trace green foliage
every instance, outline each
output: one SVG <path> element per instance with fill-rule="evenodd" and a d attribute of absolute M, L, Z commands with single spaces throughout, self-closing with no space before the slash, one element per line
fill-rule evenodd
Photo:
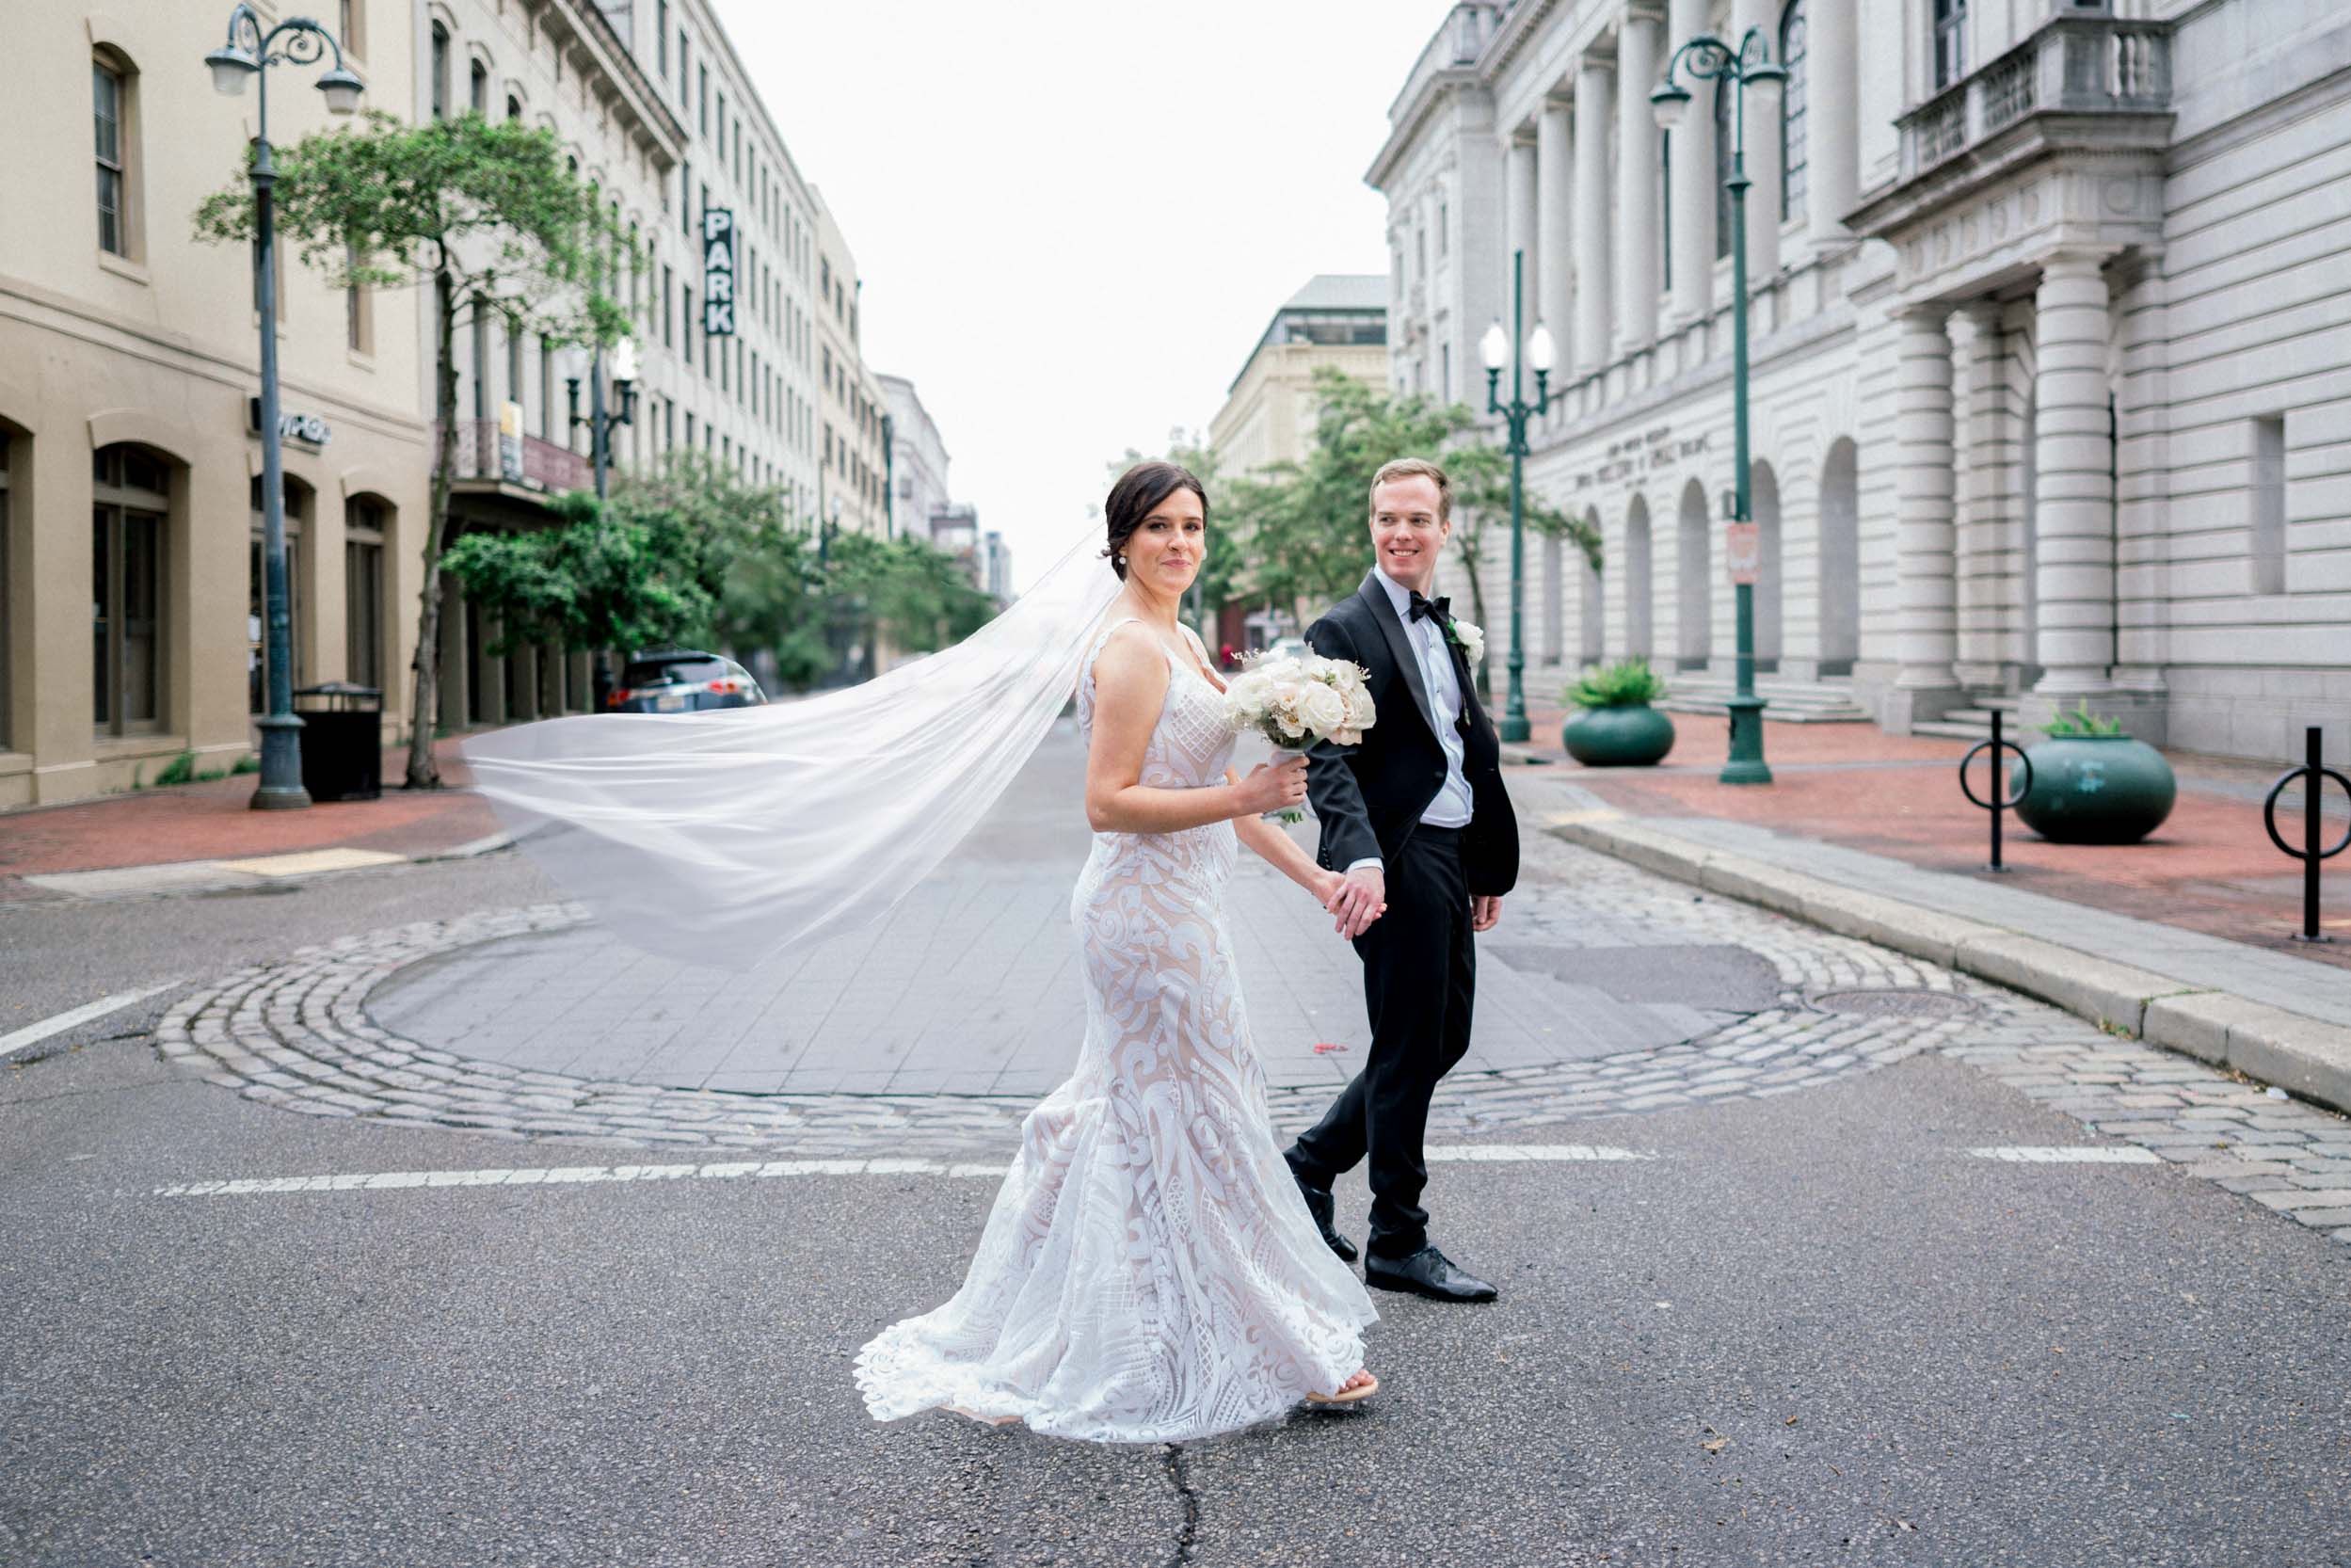
<path fill-rule="evenodd" d="M 241 776 L 256 774 L 260 771 L 260 760 L 258 756 L 249 753 L 237 759 L 229 771 L 233 776 Z"/>
<path fill-rule="evenodd" d="M 196 774 L 194 753 L 189 750 L 184 750 L 172 758 L 151 782 L 153 787 L 161 788 L 184 784 L 194 781 Z"/>
<path fill-rule="evenodd" d="M 955 556 L 912 536 L 888 539 L 846 533 L 831 541 L 827 580 L 830 592 L 848 599 L 853 618 L 868 620 L 905 652 L 931 652 L 963 639 L 994 616 L 994 601 L 970 584 Z"/>
<path fill-rule="evenodd" d="M 1603 666 L 1587 666 L 1578 681 L 1565 690 L 1565 700 L 1577 708 L 1591 709 L 1649 704 L 1665 695 L 1666 682 L 1655 675 L 1644 659 L 1634 658 Z"/>
<path fill-rule="evenodd" d="M 2117 738 L 2126 733 L 2120 720 L 2091 713 L 2085 699 L 2071 712 L 2059 710 L 2039 728 L 2051 738 Z"/>

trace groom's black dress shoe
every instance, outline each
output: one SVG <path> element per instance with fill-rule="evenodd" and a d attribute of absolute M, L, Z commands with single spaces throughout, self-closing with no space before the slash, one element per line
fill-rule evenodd
<path fill-rule="evenodd" d="M 1487 1303 L 1498 1299 L 1497 1288 L 1461 1270 L 1433 1246 L 1428 1246 L 1399 1258 L 1369 1257 L 1365 1264 L 1365 1283 L 1383 1289 L 1414 1293 L 1441 1301 L 1460 1303 Z"/>
<path fill-rule="evenodd" d="M 1354 1244 L 1335 1229 L 1335 1198 L 1331 1191 L 1308 1186 L 1302 1179 L 1298 1185 L 1324 1241 L 1342 1261 L 1352 1264 L 1358 1256 L 1358 1251 Z"/>

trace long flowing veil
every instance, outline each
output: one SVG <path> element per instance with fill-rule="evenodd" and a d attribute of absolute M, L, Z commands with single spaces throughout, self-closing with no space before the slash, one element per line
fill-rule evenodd
<path fill-rule="evenodd" d="M 968 640 L 855 687 L 764 707 L 676 714 L 593 714 L 530 724 L 465 741 L 462 749 L 477 786 L 535 861 L 632 945 L 685 961 L 742 968 L 879 919 L 937 865 L 1001 794 L 1072 695 L 1093 635 L 1120 584 L 1098 551 L 1098 532 L 1063 556 L 1035 586 Z"/>

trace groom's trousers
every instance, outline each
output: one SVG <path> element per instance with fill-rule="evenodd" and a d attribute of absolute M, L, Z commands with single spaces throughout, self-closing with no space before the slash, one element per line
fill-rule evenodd
<path fill-rule="evenodd" d="M 1371 1041 L 1366 1064 L 1316 1126 L 1301 1136 L 1287 1153 L 1293 1170 L 1305 1185 L 1327 1190 L 1337 1175 L 1367 1160 L 1372 1195 L 1368 1252 L 1389 1259 L 1404 1256 L 1427 1245 L 1428 1214 L 1419 1202 L 1427 1180 L 1424 1142 L 1430 1102 L 1436 1082 L 1463 1058 L 1469 1045 L 1476 982 L 1470 901 L 1461 854 L 1462 830 L 1421 825 L 1384 867 L 1387 909 L 1354 944 L 1363 965 Z"/>

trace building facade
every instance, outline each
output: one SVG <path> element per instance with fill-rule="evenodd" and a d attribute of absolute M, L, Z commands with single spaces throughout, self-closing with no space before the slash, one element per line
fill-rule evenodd
<path fill-rule="evenodd" d="M 153 5 L 90 13 L 69 6 L 34 7 L 18 17 L 5 74 L 19 140 L 0 177 L 0 207 L 20 216 L 0 239 L 0 806 L 69 800 L 151 780 L 184 751 L 202 769 L 225 767 L 256 748 L 250 719 L 260 711 L 260 440 L 253 423 L 259 347 L 251 251 L 195 242 L 190 218 L 201 199 L 239 178 L 258 101 L 216 94 L 202 59 L 223 40 L 228 7 Z M 344 678 L 394 686 L 410 652 L 430 446 L 420 407 L 415 304 L 409 293 L 344 295 L 281 250 L 279 314 L 295 685 Z M 366 85 L 365 105 L 398 110 L 407 101 L 415 63 L 406 7 L 349 0 L 345 60 Z M 272 71 L 272 135 L 289 139 L 328 124 L 312 68 Z"/>
<path fill-rule="evenodd" d="M 1209 443 L 1225 476 L 1261 474 L 1275 465 L 1303 457 L 1321 407 L 1313 384 L 1317 372 L 1327 367 L 1371 385 L 1384 385 L 1388 378 L 1389 280 L 1378 275 L 1327 274 L 1314 277 L 1277 309 L 1229 387 L 1227 398 L 1208 424 Z M 1283 609 L 1242 602 L 1223 606 L 1210 640 L 1218 646 L 1243 648 L 1267 646 L 1277 636 L 1295 630 L 1295 617 Z"/>
<path fill-rule="evenodd" d="M 1601 529 L 1603 569 L 1547 545 L 1526 591 L 1530 680 L 1596 659 L 1646 654 L 1699 694 L 1728 684 L 1734 605 L 1719 536 L 1732 477 L 1730 246 L 1743 245 L 1750 282 L 1754 514 L 1762 539 L 1755 644 L 1766 694 L 1788 706 L 1854 704 L 1895 731 L 1968 732 L 1993 705 L 2037 719 L 2083 700 L 2159 744 L 2246 757 L 2283 757 L 2302 724 L 2326 722 L 2338 754 L 2351 685 L 2351 293 L 2343 265 L 2351 215 L 2315 196 L 2351 162 L 2351 14 L 2314 0 L 2046 0 L 1998 8 L 1959 0 L 1525 0 L 1455 6 L 1411 72 L 1368 179 L 1389 198 L 1393 379 L 1401 388 L 1458 379 L 1488 321 L 1510 318 L 1512 255 L 1522 259 L 1527 322 L 1545 321 L 1560 346 L 1552 409 L 1530 432 L 1529 486 Z M 1791 72 L 1783 104 L 1746 106 L 1747 225 L 1735 236 L 1722 189 L 1737 120 L 1705 83 L 1671 136 L 1659 132 L 1648 100 L 1682 41 L 1755 28 Z"/>
<path fill-rule="evenodd" d="M 886 486 L 888 441 L 885 431 L 886 406 L 879 378 L 864 362 L 861 348 L 861 284 L 848 243 L 817 192 L 817 291 L 813 305 L 821 377 L 818 393 L 822 434 L 817 479 L 817 517 L 834 527 L 870 535 L 887 535 L 890 516 Z"/>
<path fill-rule="evenodd" d="M 878 377 L 888 423 L 888 508 L 893 532 L 923 536 L 930 516 L 949 505 L 951 494 L 948 480 L 950 457 L 936 422 L 911 381 L 902 376 L 884 375 Z"/>

